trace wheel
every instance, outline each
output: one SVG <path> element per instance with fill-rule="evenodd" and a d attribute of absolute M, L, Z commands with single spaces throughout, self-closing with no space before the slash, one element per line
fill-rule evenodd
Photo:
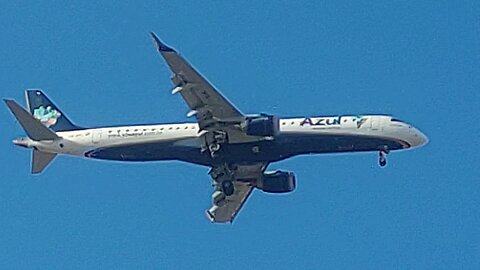
<path fill-rule="evenodd" d="M 382 167 L 386 166 L 387 162 L 386 159 L 380 159 L 379 161 L 379 165 Z"/>
<path fill-rule="evenodd" d="M 228 196 L 232 195 L 234 192 L 234 186 L 232 181 L 226 180 L 228 181 L 223 181 L 221 185 L 222 185 L 222 189 L 225 195 Z"/>
<path fill-rule="evenodd" d="M 221 145 L 217 143 L 212 143 L 214 144 L 210 144 L 209 147 L 210 152 L 216 152 L 220 150 Z"/>

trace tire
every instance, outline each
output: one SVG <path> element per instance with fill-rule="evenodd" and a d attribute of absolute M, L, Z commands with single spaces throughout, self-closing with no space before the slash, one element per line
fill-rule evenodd
<path fill-rule="evenodd" d="M 386 166 L 387 162 L 386 159 L 380 159 L 379 161 L 379 165 L 382 167 Z"/>
<path fill-rule="evenodd" d="M 226 180 L 228 181 L 223 181 L 221 185 L 222 185 L 222 189 L 226 196 L 230 196 L 233 195 L 234 191 L 234 186 L 232 181 Z"/>
<path fill-rule="evenodd" d="M 221 146 L 220 144 L 214 143 L 215 144 L 211 144 L 209 147 L 209 150 L 212 152 L 216 152 L 220 150 Z"/>

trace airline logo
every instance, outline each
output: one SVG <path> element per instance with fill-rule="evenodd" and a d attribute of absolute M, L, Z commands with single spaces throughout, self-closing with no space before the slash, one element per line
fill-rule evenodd
<path fill-rule="evenodd" d="M 55 125 L 57 123 L 57 119 L 61 116 L 61 113 L 54 109 L 50 106 L 44 107 L 45 106 L 41 106 L 38 108 L 34 109 L 34 111 L 33 116 L 37 119 L 43 124 L 48 127 Z"/>
<path fill-rule="evenodd" d="M 355 118 L 340 116 L 336 116 L 334 117 L 312 118 L 304 118 L 304 120 L 299 124 L 302 126 L 306 125 L 315 126 L 334 126 L 341 125 L 343 119 L 343 122 L 347 122 L 347 118 L 351 118 L 351 121 L 355 122 L 357 127 L 358 128 L 359 128 L 364 124 L 365 124 L 368 119 L 367 117 L 359 116 L 353 117 Z"/>
<path fill-rule="evenodd" d="M 306 125 L 315 126 L 330 126 L 339 125 L 341 124 L 342 116 L 337 116 L 339 117 L 335 117 L 315 118 L 306 118 L 299 124 L 302 126 Z"/>

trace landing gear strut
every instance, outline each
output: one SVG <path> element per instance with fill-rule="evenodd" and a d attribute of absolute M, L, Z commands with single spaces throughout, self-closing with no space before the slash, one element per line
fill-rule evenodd
<path fill-rule="evenodd" d="M 386 148 L 384 149 L 379 151 L 379 165 L 382 167 L 386 166 L 387 162 L 387 161 L 386 157 L 389 152 L 390 151 Z"/>
<path fill-rule="evenodd" d="M 216 156 L 215 154 L 220 150 L 221 146 L 219 143 L 213 143 L 208 146 L 208 147 L 212 158 Z"/>
<path fill-rule="evenodd" d="M 218 130 L 216 131 L 210 132 L 205 135 L 205 146 L 207 146 L 203 148 L 202 152 L 208 149 L 212 158 L 218 157 L 217 156 L 217 154 L 220 150 L 223 144 L 224 144 L 228 143 L 228 139 L 226 131 Z"/>

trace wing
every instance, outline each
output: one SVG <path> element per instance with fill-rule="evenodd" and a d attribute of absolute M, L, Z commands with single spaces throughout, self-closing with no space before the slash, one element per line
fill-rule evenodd
<path fill-rule="evenodd" d="M 173 49 L 164 44 L 153 32 L 151 34 L 159 52 L 165 60 L 173 73 L 172 81 L 176 85 L 171 93 L 180 93 L 191 111 L 188 114 L 188 116 L 196 115 L 200 127 L 209 125 L 209 121 L 218 121 L 224 119 L 234 118 L 243 116 L 241 112 L 224 97 L 197 71 L 181 56 Z"/>
<path fill-rule="evenodd" d="M 245 203 L 252 192 L 258 178 L 262 176 L 264 171 L 267 167 L 267 163 L 253 163 L 251 164 L 234 164 L 229 166 L 236 168 L 233 170 L 223 166 L 213 167 L 210 173 L 215 190 L 212 196 L 212 207 L 206 211 L 207 216 L 212 222 L 219 223 L 232 222 Z M 225 193 L 222 187 L 223 181 L 232 181 L 233 187 L 233 194 L 228 196 Z"/>

